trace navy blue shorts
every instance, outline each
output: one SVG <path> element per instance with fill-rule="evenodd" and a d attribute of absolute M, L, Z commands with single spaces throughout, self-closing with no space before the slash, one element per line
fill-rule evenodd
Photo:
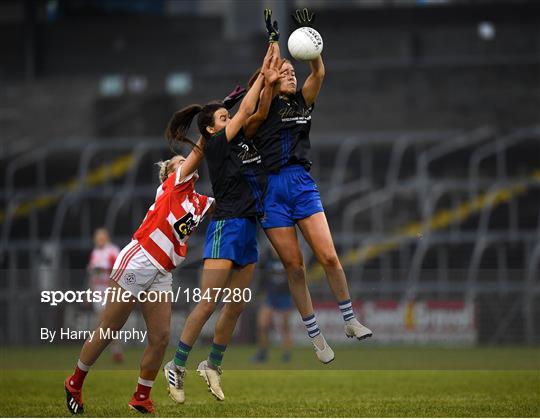
<path fill-rule="evenodd" d="M 305 218 L 316 213 L 324 211 L 321 200 L 318 188 L 314 180 L 309 173 L 303 166 L 297 165 L 283 167 L 277 174 L 272 174 L 268 176 L 268 184 L 266 194 L 264 200 L 264 217 L 260 220 L 261 224 L 264 229 L 279 227 L 287 227 L 294 226 L 297 221 Z"/>
<path fill-rule="evenodd" d="M 286 310 L 291 309 L 293 305 L 291 295 L 288 293 L 283 293 L 269 292 L 267 296 L 266 303 L 269 306 L 273 309 L 278 310 Z"/>
<path fill-rule="evenodd" d="M 242 218 L 231 218 L 219 220 L 211 220 L 206 233 L 204 252 L 203 259 L 228 259 L 241 266 L 257 262 L 258 258 L 257 237 L 257 223 L 255 217 L 246 217 Z"/>

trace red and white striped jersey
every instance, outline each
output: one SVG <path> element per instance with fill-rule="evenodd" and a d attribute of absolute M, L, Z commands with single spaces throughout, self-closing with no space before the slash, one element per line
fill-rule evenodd
<path fill-rule="evenodd" d="M 204 217 L 214 200 L 213 198 L 198 194 L 194 189 L 194 173 L 180 183 L 181 167 L 176 172 L 170 174 L 157 190 L 155 201 L 148 211 L 141 225 L 132 237 L 138 241 L 150 261 L 159 269 L 163 271 L 170 271 L 179 265 L 185 258 L 187 251 L 187 241 L 190 235 Z"/>
<path fill-rule="evenodd" d="M 88 265 L 88 270 L 90 273 L 90 285 L 92 289 L 97 289 L 97 287 L 107 287 L 109 282 L 109 276 L 112 270 L 115 261 L 119 253 L 119 248 L 113 244 L 110 243 L 101 248 L 94 248 L 91 253 Z"/>

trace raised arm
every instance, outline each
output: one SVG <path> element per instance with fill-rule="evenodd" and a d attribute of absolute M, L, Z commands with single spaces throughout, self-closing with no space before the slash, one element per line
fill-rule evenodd
<path fill-rule="evenodd" d="M 179 184 L 197 170 L 204 156 L 204 146 L 205 142 L 204 137 L 200 136 L 198 141 L 182 164 L 180 168 L 180 177 L 178 180 Z"/>
<path fill-rule="evenodd" d="M 252 138 L 255 134 L 257 130 L 264 121 L 267 118 L 272 100 L 275 95 L 274 92 L 274 87 L 279 77 L 278 64 L 280 61 L 277 56 L 273 56 L 270 63 L 270 67 L 264 71 L 264 87 L 260 96 L 258 107 L 256 112 L 247 119 L 243 127 L 246 138 Z"/>
<path fill-rule="evenodd" d="M 282 64 L 284 60 L 281 60 L 279 41 L 280 35 L 278 22 L 275 19 L 272 23 L 272 10 L 268 8 L 264 10 L 264 16 L 265 24 L 268 35 L 268 39 L 269 43 L 273 46 L 273 55 L 278 58 L 278 63 L 277 68 L 280 69 Z M 279 83 L 274 83 L 272 98 L 279 93 Z"/>
<path fill-rule="evenodd" d="M 302 88 L 302 94 L 308 106 L 312 105 L 315 101 L 321 89 L 325 74 L 325 69 L 323 61 L 321 56 L 320 56 L 310 62 L 311 72 L 304 84 Z"/>
<path fill-rule="evenodd" d="M 270 106 L 273 96 L 273 85 L 269 85 L 265 82 L 265 87 L 263 88 L 257 112 L 249 117 L 244 124 L 243 128 L 244 132 L 246 138 L 252 138 L 256 133 L 258 129 L 263 122 L 267 118 Z"/>
<path fill-rule="evenodd" d="M 257 105 L 264 82 L 264 73 L 269 69 L 272 57 L 273 48 L 271 43 L 268 49 L 263 64 L 261 72 L 252 87 L 251 87 L 242 101 L 237 112 L 226 127 L 225 130 L 227 141 L 231 141 L 238 133 L 246 121 L 254 112 Z"/>
<path fill-rule="evenodd" d="M 308 106 L 312 105 L 315 101 L 321 89 L 325 74 L 325 68 L 321 55 L 315 59 L 310 61 L 311 72 L 304 84 L 302 88 L 302 94 Z M 311 12 L 306 8 L 296 10 L 292 17 L 297 27 L 312 27 L 315 20 L 315 14 Z"/>

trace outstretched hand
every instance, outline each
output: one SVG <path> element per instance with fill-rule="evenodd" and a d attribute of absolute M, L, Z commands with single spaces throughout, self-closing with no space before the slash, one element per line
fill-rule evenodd
<path fill-rule="evenodd" d="M 273 84 L 280 78 L 279 67 L 281 60 L 277 55 L 272 55 L 269 61 L 268 66 L 264 71 L 265 80 L 267 84 Z"/>
<path fill-rule="evenodd" d="M 265 72 L 270 66 L 271 61 L 275 54 L 275 43 L 274 45 L 273 43 L 269 45 L 266 55 L 265 55 L 261 69 L 261 74 L 263 74 L 263 76 Z"/>
<path fill-rule="evenodd" d="M 298 28 L 309 26 L 307 27 L 312 27 L 315 19 L 315 13 L 311 12 L 306 8 L 302 9 L 298 9 L 291 15 L 295 23 Z"/>

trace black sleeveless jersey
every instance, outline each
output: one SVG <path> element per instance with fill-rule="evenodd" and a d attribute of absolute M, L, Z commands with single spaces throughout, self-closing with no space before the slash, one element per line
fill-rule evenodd
<path fill-rule="evenodd" d="M 309 158 L 310 144 L 309 134 L 311 125 L 311 115 L 314 105 L 307 106 L 301 91 L 297 91 L 294 95 L 286 99 L 280 96 L 275 97 L 272 101 L 267 119 L 259 128 L 254 138 L 254 142 L 261 154 L 266 168 L 273 173 L 277 172 L 283 167 L 295 164 L 303 165 L 308 171 L 312 164 Z"/>
<path fill-rule="evenodd" d="M 260 153 L 254 146 L 252 141 L 245 139 L 242 131 L 232 140 L 228 143 L 224 128 L 205 142 L 204 152 L 208 165 L 213 192 L 216 202 L 216 207 L 213 217 L 215 219 L 258 216 L 263 214 L 263 200 L 266 187 L 266 176 Z"/>

